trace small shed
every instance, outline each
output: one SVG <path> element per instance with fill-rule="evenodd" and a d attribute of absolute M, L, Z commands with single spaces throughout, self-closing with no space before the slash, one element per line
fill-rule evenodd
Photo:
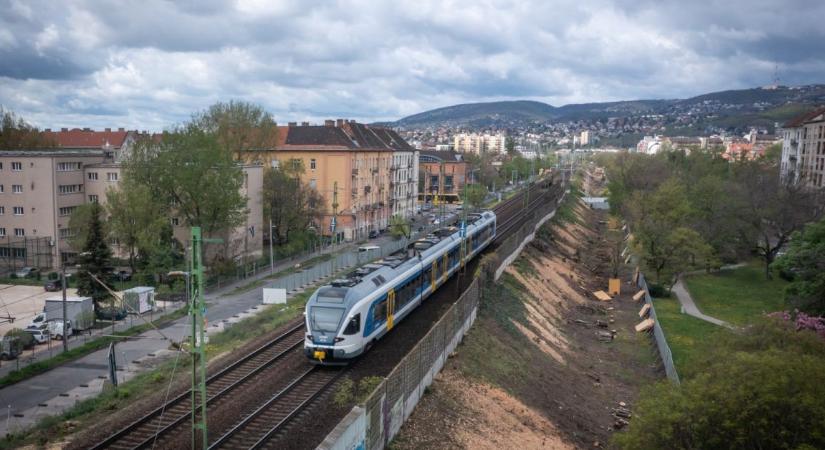
<path fill-rule="evenodd" d="M 142 314 L 153 310 L 155 302 L 155 287 L 143 287 L 139 286 L 124 291 L 123 294 L 124 305 L 130 313 Z"/>

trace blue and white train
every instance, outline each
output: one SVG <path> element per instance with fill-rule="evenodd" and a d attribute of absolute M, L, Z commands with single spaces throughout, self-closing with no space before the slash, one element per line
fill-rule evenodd
<path fill-rule="evenodd" d="M 479 214 L 468 214 L 464 239 L 460 229 L 453 227 L 443 228 L 414 242 L 405 249 L 376 262 L 359 267 L 348 275 L 316 290 L 307 302 L 305 314 L 306 319 L 305 354 L 312 362 L 319 364 L 343 364 L 364 352 L 402 320 L 441 285 L 465 263 L 474 257 L 494 240 L 496 233 L 496 217 L 493 212 L 485 211 Z"/>

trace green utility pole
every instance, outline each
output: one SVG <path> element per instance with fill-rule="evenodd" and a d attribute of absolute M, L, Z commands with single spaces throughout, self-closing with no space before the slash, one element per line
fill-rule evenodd
<path fill-rule="evenodd" d="M 196 449 L 198 430 L 201 430 L 202 449 L 208 449 L 207 409 L 206 373 L 206 358 L 205 351 L 206 347 L 205 336 L 206 321 L 205 317 L 206 309 L 204 297 L 204 284 L 203 243 L 221 243 L 222 239 L 202 239 L 201 227 L 191 227 L 190 273 L 189 279 L 190 287 L 190 311 L 192 326 L 191 348 L 193 357 L 191 398 L 192 436 L 192 448 Z M 198 379 L 198 366 L 200 366 L 200 379 Z M 196 402 L 200 392 L 200 405 Z M 198 418 L 198 406 L 200 406 L 200 417 Z"/>
<path fill-rule="evenodd" d="M 191 412 L 192 424 L 192 449 L 198 448 L 198 430 L 200 430 L 202 439 L 202 449 L 208 448 L 207 431 L 207 418 L 206 414 L 207 398 L 205 381 L 206 377 L 206 362 L 203 320 L 204 322 L 205 305 L 203 295 L 203 264 L 202 251 L 203 243 L 200 227 L 191 227 L 190 280 L 191 285 L 190 312 L 192 325 L 191 344 L 193 357 L 192 364 Z M 198 393 L 200 393 L 200 418 L 198 418 Z M 199 382 L 198 378 L 198 367 L 199 363 L 201 375 Z"/>

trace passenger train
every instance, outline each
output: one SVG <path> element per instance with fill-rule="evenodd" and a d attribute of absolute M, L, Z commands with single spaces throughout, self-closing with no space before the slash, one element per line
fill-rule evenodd
<path fill-rule="evenodd" d="M 346 276 L 316 290 L 307 302 L 305 314 L 307 331 L 304 344 L 305 354 L 313 363 L 327 365 L 344 364 L 366 351 L 428 297 L 465 263 L 473 258 L 492 242 L 496 235 L 496 215 L 489 210 L 476 214 L 469 214 L 463 231 L 455 227 L 442 228 L 410 244 L 407 248 L 373 263 L 361 266 Z"/>

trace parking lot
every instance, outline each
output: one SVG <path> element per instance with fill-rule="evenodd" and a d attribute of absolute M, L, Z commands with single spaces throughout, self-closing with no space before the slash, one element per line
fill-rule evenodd
<path fill-rule="evenodd" d="M 43 311 L 45 303 L 45 299 L 54 296 L 62 296 L 61 292 L 46 292 L 42 286 L 32 286 L 0 284 L 0 317 L 6 318 L 9 317 L 15 318 L 13 323 L 7 320 L 0 324 L 0 335 L 5 335 L 6 332 L 13 328 L 24 328 L 35 315 Z M 76 289 L 70 287 L 67 291 L 67 296 L 72 296 L 76 295 Z"/>

